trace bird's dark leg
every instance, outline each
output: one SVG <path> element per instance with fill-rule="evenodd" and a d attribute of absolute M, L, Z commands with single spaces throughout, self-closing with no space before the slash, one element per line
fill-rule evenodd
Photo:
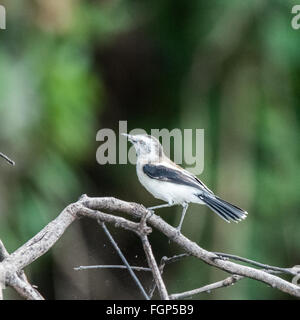
<path fill-rule="evenodd" d="M 183 206 L 183 209 L 179 225 L 178 224 L 177 231 L 179 233 L 181 233 L 181 229 L 185 215 L 188 208 L 188 203 L 185 203 L 181 206 Z"/>

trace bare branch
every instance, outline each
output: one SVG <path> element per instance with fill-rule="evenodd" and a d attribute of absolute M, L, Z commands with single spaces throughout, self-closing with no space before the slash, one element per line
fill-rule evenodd
<path fill-rule="evenodd" d="M 175 294 L 170 295 L 170 299 L 173 300 L 177 300 L 182 299 L 193 296 L 194 295 L 205 292 L 209 293 L 213 290 L 233 285 L 234 284 L 245 277 L 242 276 L 233 275 L 221 281 L 216 282 L 202 287 L 197 289 L 192 290 L 181 293 Z"/>
<path fill-rule="evenodd" d="M 88 266 L 83 266 L 75 267 L 74 270 L 78 271 L 82 270 L 97 269 L 128 269 L 127 266 L 123 265 L 92 265 Z M 131 269 L 137 271 L 153 271 L 149 268 L 136 266 L 130 266 Z"/>
<path fill-rule="evenodd" d="M 15 276 L 8 282 L 8 285 L 15 289 L 21 296 L 28 300 L 44 300 L 43 296 L 27 281 L 22 280 L 21 277 Z"/>
<path fill-rule="evenodd" d="M 21 270 L 12 275 L 11 276 L 11 277 L 7 279 L 6 276 L 6 271 L 3 269 L 2 271 L 0 270 L 0 300 L 4 299 L 3 298 L 1 289 L 4 289 L 6 285 L 10 286 L 16 290 L 20 295 L 26 299 L 31 300 L 44 300 L 44 299 L 40 293 L 29 283 L 25 274 L 23 270 Z M 0 262 L 9 257 L 9 254 L 1 240 L 0 241 Z M 0 269 L 4 267 L 2 267 L 0 265 Z M 1 275 L 2 272 L 2 276 Z"/>
<path fill-rule="evenodd" d="M 191 254 L 187 253 L 182 253 L 184 254 L 180 254 L 169 257 L 164 256 L 161 260 L 162 260 L 165 265 L 175 262 L 179 261 L 180 260 L 183 258 L 191 256 Z"/>
<path fill-rule="evenodd" d="M 258 270 L 251 267 L 241 265 L 228 261 L 220 259 L 217 255 L 212 252 L 207 251 L 199 246 L 195 243 L 191 241 L 183 235 L 176 232 L 176 229 L 167 224 L 162 218 L 154 214 L 147 220 L 151 225 L 166 235 L 170 239 L 176 243 L 184 250 L 190 254 L 200 259 L 208 264 L 230 273 L 239 275 L 257 280 L 265 283 L 284 292 L 297 297 L 300 297 L 300 287 L 293 284 L 274 275 L 270 274 L 263 270 Z M 97 203 L 90 202 L 89 205 L 97 205 Z M 136 216 L 140 211 L 136 211 L 133 215 Z"/>
<path fill-rule="evenodd" d="M 71 223 L 80 218 L 87 217 L 103 222 L 112 224 L 116 227 L 132 231 L 141 237 L 148 262 L 159 288 L 161 297 L 167 299 L 167 291 L 161 277 L 160 271 L 154 258 L 153 253 L 147 235 L 152 229 L 146 225 L 144 217 L 150 212 L 140 204 L 130 203 L 114 198 L 90 198 L 84 195 L 75 203 L 68 206 L 60 213 L 58 217 L 51 222 L 36 235 L 14 252 L 7 257 L 0 263 L 0 267 L 5 273 L 5 282 L 8 283 L 11 278 L 15 273 L 19 272 L 49 250 L 60 238 Z M 197 258 L 208 264 L 231 274 L 254 279 L 265 283 L 281 291 L 300 298 L 300 287 L 281 278 L 276 275 L 271 274 L 269 270 L 261 270 L 233 262 L 223 258 L 212 252 L 207 251 L 181 234 L 178 234 L 176 229 L 166 223 L 163 219 L 153 213 L 147 220 L 147 223 L 161 232 L 168 238 L 178 245 L 184 252 Z M 125 213 L 144 222 L 138 223 L 109 213 L 116 213 L 120 212 Z M 110 212 L 105 213 L 101 211 Z"/>
<path fill-rule="evenodd" d="M 156 284 L 162 300 L 169 300 L 169 296 L 164 282 L 162 278 L 161 273 L 159 269 L 153 253 L 152 248 L 148 239 L 148 235 L 150 231 L 148 226 L 147 225 L 147 219 L 149 215 L 149 213 L 151 217 L 152 213 L 153 212 L 144 212 L 144 213 L 141 218 L 139 226 L 139 235 L 143 245 L 144 250 L 148 263 L 149 267 L 151 268 L 153 277 Z"/>
<path fill-rule="evenodd" d="M 265 271 L 255 269 L 251 267 L 241 265 L 228 261 L 220 259 L 217 255 L 212 252 L 207 251 L 188 239 L 184 235 L 176 233 L 176 229 L 171 226 L 158 216 L 153 214 L 146 220 L 154 227 L 166 235 L 170 239 L 179 245 L 184 250 L 188 253 L 200 259 L 208 264 L 216 267 L 232 274 L 235 274 L 251 278 L 265 283 L 284 292 L 295 296 L 300 297 L 300 288 L 293 284 L 274 275 L 270 274 Z M 134 206 L 134 203 L 127 203 L 123 201 L 119 201 L 114 198 L 90 198 L 83 202 L 88 207 L 95 209 L 103 208 L 100 199 L 104 199 L 103 204 L 106 208 L 110 200 L 111 200 L 113 210 L 122 211 L 136 217 L 140 218 L 144 215 L 146 210 L 143 206 L 139 205 Z"/>

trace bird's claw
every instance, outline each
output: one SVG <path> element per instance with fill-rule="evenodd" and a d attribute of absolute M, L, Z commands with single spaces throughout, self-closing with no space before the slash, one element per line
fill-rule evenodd
<path fill-rule="evenodd" d="M 146 209 L 151 213 L 151 217 L 153 215 L 155 211 L 153 209 L 149 208 Z"/>
<path fill-rule="evenodd" d="M 148 209 L 147 207 L 148 212 L 150 212 L 150 214 L 147 214 L 147 219 L 151 218 L 153 216 L 154 212 L 154 210 L 152 209 Z"/>

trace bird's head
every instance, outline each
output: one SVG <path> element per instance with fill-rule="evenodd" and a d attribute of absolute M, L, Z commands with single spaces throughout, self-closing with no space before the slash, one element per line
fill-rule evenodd
<path fill-rule="evenodd" d="M 146 156 L 149 161 L 159 161 L 163 154 L 163 150 L 161 145 L 159 141 L 155 137 L 148 135 L 141 134 L 135 135 L 131 135 L 123 133 L 122 135 L 126 136 L 130 142 L 134 145 L 138 157 L 142 157 L 146 158 Z"/>

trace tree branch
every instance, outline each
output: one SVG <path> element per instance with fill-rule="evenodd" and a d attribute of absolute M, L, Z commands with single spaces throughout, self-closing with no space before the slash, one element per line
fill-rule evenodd
<path fill-rule="evenodd" d="M 154 280 L 158 289 L 160 296 L 162 300 L 169 300 L 169 296 L 164 282 L 153 253 L 152 248 L 148 239 L 149 229 L 148 231 L 147 223 L 146 223 L 149 212 L 144 212 L 144 213 L 141 218 L 140 225 L 140 231 L 139 235 L 141 239 L 146 257 L 148 262 L 148 264 L 152 271 L 153 277 Z"/>
<path fill-rule="evenodd" d="M 300 287 L 264 270 L 257 269 L 226 260 L 214 253 L 207 251 L 181 234 L 178 234 L 176 229 L 171 226 L 158 216 L 153 213 L 150 217 L 146 217 L 149 212 L 146 208 L 139 204 L 126 202 L 121 200 L 109 197 L 101 198 L 90 198 L 84 195 L 75 203 L 69 205 L 60 213 L 58 217 L 51 222 L 36 235 L 13 253 L 6 257 L 0 264 L 0 270 L 3 270 L 5 277 L 5 282 L 10 285 L 9 280 L 14 274 L 19 272 L 49 250 L 60 238 L 68 227 L 77 219 L 84 217 L 88 217 L 96 220 L 114 225 L 116 227 L 121 228 L 135 232 L 142 240 L 147 259 L 162 298 L 167 300 L 167 291 L 161 276 L 160 271 L 154 258 L 152 250 L 147 236 L 151 230 L 146 224 L 146 222 L 161 232 L 168 238 L 177 244 L 186 254 L 191 255 L 203 261 L 208 264 L 231 274 L 250 278 L 267 284 L 281 291 L 300 298 Z M 138 218 L 141 222 L 137 223 L 116 215 L 109 214 L 112 212 L 117 213 L 125 213 L 134 218 Z"/>
<path fill-rule="evenodd" d="M 246 266 L 240 265 L 229 261 L 225 261 L 219 258 L 217 255 L 202 248 L 181 234 L 178 234 L 175 228 L 166 223 L 162 218 L 154 214 L 147 219 L 149 224 L 150 224 L 164 234 L 171 240 L 176 243 L 186 252 L 200 259 L 208 264 L 216 267 L 229 273 L 243 276 L 263 282 L 279 290 L 294 296 L 300 297 L 300 287 L 293 284 L 274 275 L 270 274 L 265 271 Z M 144 213 L 145 214 L 145 208 L 139 204 L 127 203 L 123 201 L 119 201 L 114 198 L 90 198 L 82 203 L 88 207 L 95 209 L 100 208 L 103 206 L 107 208 L 107 203 L 111 201 L 112 209 L 119 212 L 122 211 L 140 219 Z M 98 199 L 104 199 L 103 203 Z"/>
<path fill-rule="evenodd" d="M 29 283 L 25 274 L 22 270 L 19 271 L 11 275 L 8 279 L 6 276 L 7 272 L 0 264 L 0 300 L 3 300 L 2 289 L 5 289 L 6 285 L 10 286 L 16 290 L 21 296 L 28 300 L 44 300 L 43 296 Z M 9 257 L 9 254 L 6 249 L 1 240 L 0 241 L 0 262 Z"/>

